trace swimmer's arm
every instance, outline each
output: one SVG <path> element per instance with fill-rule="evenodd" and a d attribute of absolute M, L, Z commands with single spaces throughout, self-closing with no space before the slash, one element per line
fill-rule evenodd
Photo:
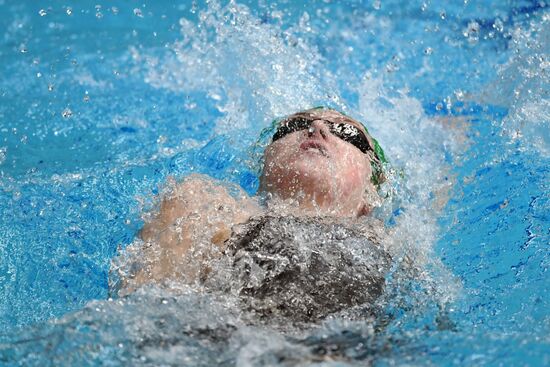
<path fill-rule="evenodd" d="M 226 187 L 205 176 L 195 174 L 188 177 L 181 183 L 170 182 L 171 190 L 163 196 L 158 213 L 146 222 L 138 236 L 143 240 L 141 264 L 136 272 L 130 275 L 122 275 L 118 295 L 129 294 L 142 285 L 151 282 L 156 283 L 171 279 L 186 279 L 190 281 L 208 273 L 208 258 L 219 252 L 207 250 L 209 244 L 214 251 L 215 247 L 223 251 L 224 241 L 230 237 L 232 225 L 246 222 L 250 217 L 260 211 L 260 206 L 241 190 L 235 188 L 236 195 L 231 195 Z M 208 245 L 200 248 L 191 261 L 187 257 L 198 243 Z"/>
<path fill-rule="evenodd" d="M 210 242 L 221 247 L 224 241 L 230 237 L 232 225 L 246 222 L 251 216 L 259 211 L 259 205 L 241 190 L 237 191 L 237 198 L 231 195 L 226 187 L 205 176 L 195 174 L 188 177 L 181 183 L 172 183 L 174 189 L 162 199 L 158 215 L 144 225 L 139 234 L 141 238 L 146 242 L 156 241 L 165 247 L 177 247 L 179 255 L 187 252 L 199 236 L 206 233 L 211 234 Z"/>

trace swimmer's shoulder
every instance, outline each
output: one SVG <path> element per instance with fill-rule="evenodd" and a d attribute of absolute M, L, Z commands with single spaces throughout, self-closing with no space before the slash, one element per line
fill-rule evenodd
<path fill-rule="evenodd" d="M 158 235 L 171 227 L 184 228 L 186 233 L 190 234 L 188 242 L 193 240 L 199 232 L 210 232 L 209 227 L 213 230 L 212 243 L 221 245 L 230 233 L 230 228 L 235 224 L 244 222 L 261 210 L 260 206 L 257 201 L 249 196 L 240 187 L 222 182 L 205 175 L 193 174 L 178 182 L 174 178 L 169 179 L 162 195 L 160 206 L 157 214 L 152 216 L 152 220 L 147 220 L 139 235 L 145 242 L 158 239 Z M 160 244 L 166 246 L 170 246 L 172 241 L 167 240 Z M 190 243 L 185 247 L 190 247 L 194 244 Z"/>
<path fill-rule="evenodd" d="M 225 241 L 230 237 L 232 227 L 236 224 L 243 223 L 260 210 L 259 204 L 236 185 L 232 186 L 204 175 L 193 174 L 180 181 L 169 178 L 160 196 L 159 206 L 144 216 L 144 225 L 138 234 L 139 238 L 130 248 L 140 254 L 139 258 L 126 259 L 130 264 L 137 262 L 131 269 L 116 270 L 119 280 L 116 292 L 123 294 L 130 293 L 142 285 L 148 283 L 161 283 L 166 280 L 184 278 L 191 281 L 207 271 L 208 259 L 220 253 L 216 248 L 223 249 Z"/>

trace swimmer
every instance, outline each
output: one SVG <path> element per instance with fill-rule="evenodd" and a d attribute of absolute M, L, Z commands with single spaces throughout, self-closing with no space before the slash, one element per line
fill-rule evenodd
<path fill-rule="evenodd" d="M 285 252 L 282 248 L 274 251 L 274 242 L 265 238 L 287 231 L 290 226 L 302 234 L 301 243 L 321 239 L 319 231 L 333 231 L 339 228 L 348 228 L 360 218 L 368 218 L 381 199 L 377 193 L 377 188 L 385 179 L 383 171 L 384 152 L 362 124 L 346 115 L 329 108 L 315 108 L 290 115 L 279 122 L 271 142 L 264 152 L 264 165 L 260 180 L 260 195 L 266 199 L 262 206 L 258 197 L 249 197 L 241 189 L 224 186 L 205 176 L 191 175 L 179 183 L 172 182 L 170 191 L 163 197 L 158 213 L 146 222 L 139 234 L 142 241 L 140 252 L 141 264 L 126 272 L 120 272 L 119 295 L 127 294 L 144 284 L 184 279 L 188 281 L 205 280 L 210 272 L 209 260 L 225 255 L 234 257 L 234 268 L 240 259 L 250 255 L 250 251 Z M 378 222 L 359 234 L 351 228 L 337 239 L 329 236 L 322 241 L 335 241 L 334 248 L 340 246 L 346 238 L 359 237 L 370 243 L 370 254 L 388 266 L 388 259 L 376 242 L 382 226 Z M 338 269 L 342 275 L 348 265 L 331 263 L 330 256 L 324 253 L 322 262 L 310 268 L 310 272 L 319 272 L 323 269 Z M 346 283 L 351 286 L 346 296 L 353 302 L 370 300 L 352 290 L 352 286 L 362 288 L 355 282 L 355 276 L 348 271 Z M 362 279 L 369 279 L 377 294 L 381 292 L 380 277 L 383 284 L 383 274 L 376 274 L 366 269 Z M 297 236 L 290 235 L 284 241 L 276 240 L 279 247 L 281 243 L 300 252 L 299 246 L 291 244 Z M 325 281 L 337 287 L 343 279 L 341 275 L 335 279 Z M 351 255 L 340 253 L 337 257 L 341 261 Z M 314 244 L 311 251 L 327 251 Z M 268 292 L 264 284 L 262 290 L 263 298 Z M 363 224 L 377 222 L 370 217 L 370 222 L 362 220 Z M 284 269 L 276 275 L 281 280 Z M 273 286 L 274 274 L 268 279 Z M 331 312 L 338 308 L 328 307 Z M 252 261 L 259 257 L 255 254 Z"/>

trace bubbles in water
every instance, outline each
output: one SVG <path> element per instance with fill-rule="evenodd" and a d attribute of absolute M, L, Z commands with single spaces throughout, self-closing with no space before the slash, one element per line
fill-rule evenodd
<path fill-rule="evenodd" d="M 46 10 L 42 9 L 40 9 L 38 13 L 41 17 L 46 16 L 47 14 Z"/>

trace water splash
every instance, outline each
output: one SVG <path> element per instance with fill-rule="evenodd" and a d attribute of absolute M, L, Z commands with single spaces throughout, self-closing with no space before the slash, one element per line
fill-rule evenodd
<path fill-rule="evenodd" d="M 388 190 L 393 191 L 394 199 L 382 208 L 381 215 L 396 222 L 390 246 L 395 258 L 413 262 L 426 269 L 421 271 L 428 294 L 442 303 L 450 302 L 458 292 L 458 284 L 438 261 L 433 252 L 433 246 L 438 237 L 437 217 L 446 203 L 453 180 L 449 173 L 451 163 L 457 158 L 459 142 L 464 144 L 466 121 L 458 119 L 450 121 L 436 120 L 426 115 L 420 102 L 403 91 L 391 93 L 384 86 L 382 79 L 367 74 L 360 83 L 345 86 L 346 90 L 341 90 L 334 78 L 342 72 L 320 76 L 319 71 L 327 61 L 307 37 L 299 38 L 294 35 L 311 33 L 311 24 L 308 16 L 301 17 L 297 25 L 285 31 L 254 16 L 246 6 L 230 2 L 226 7 L 211 1 L 207 8 L 199 12 L 197 23 L 184 18 L 180 19 L 182 39 L 173 44 L 169 53 L 143 53 L 133 49 L 134 62 L 146 65 L 146 82 L 160 89 L 167 89 L 181 94 L 201 92 L 207 95 L 221 115 L 216 120 L 217 133 L 235 135 L 243 128 L 253 132 L 264 128 L 272 118 L 320 103 L 330 104 L 353 114 L 354 109 L 338 96 L 352 88 L 359 96 L 357 117 L 366 122 L 387 151 L 393 166 L 394 178 Z M 241 137 L 238 144 L 244 149 L 256 139 L 252 133 L 245 137 Z M 419 299 L 418 303 L 426 303 L 427 299 Z"/>
<path fill-rule="evenodd" d="M 547 12 L 542 15 L 535 17 L 527 24 L 522 24 L 515 27 L 510 31 L 512 37 L 510 45 L 514 52 L 508 61 L 500 68 L 497 79 L 484 93 L 484 97 L 492 103 L 509 107 L 508 113 L 501 123 L 503 134 L 508 136 L 511 141 L 519 140 L 525 149 L 534 149 L 546 157 L 550 157 L 550 97 L 548 92 L 550 64 L 548 57 L 550 48 L 549 39 L 550 33 L 549 28 L 550 16 Z"/>
<path fill-rule="evenodd" d="M 154 56 L 135 56 L 145 59 L 148 65 L 148 75 L 146 81 L 159 88 L 167 88 L 179 92 L 201 91 L 206 93 L 223 116 L 216 121 L 217 133 L 235 133 L 237 129 L 246 128 L 256 133 L 275 117 L 284 116 L 290 112 L 311 107 L 325 101 L 333 88 L 330 83 L 324 82 L 318 73 L 321 56 L 315 47 L 293 36 L 294 29 L 283 31 L 278 27 L 264 22 L 252 15 L 248 7 L 232 2 L 224 7 L 214 0 L 206 10 L 201 11 L 197 23 L 184 18 L 180 19 L 182 39 L 171 46 L 171 53 Z"/>

